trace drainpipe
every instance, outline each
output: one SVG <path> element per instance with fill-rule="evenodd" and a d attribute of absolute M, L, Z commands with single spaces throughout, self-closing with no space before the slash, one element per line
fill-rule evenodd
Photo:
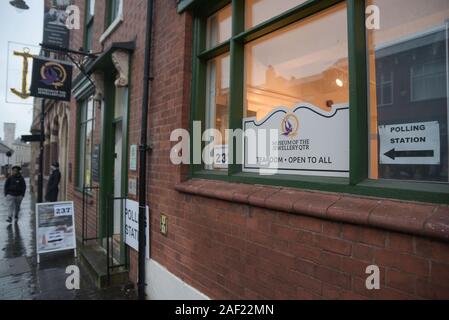
<path fill-rule="evenodd" d="M 149 148 L 147 144 L 147 125 L 150 83 L 151 79 L 150 74 L 151 47 L 152 37 L 153 0 L 147 0 L 147 11 L 146 34 L 145 46 L 143 88 L 142 108 L 141 119 L 141 139 L 139 149 L 139 155 L 140 159 L 139 164 L 139 229 L 138 234 L 139 238 L 138 267 L 138 300 L 145 300 L 145 281 L 146 274 L 145 270 L 146 248 L 146 234 L 145 230 L 146 220 L 146 187 L 147 181 L 146 177 L 147 159 L 147 152 Z M 148 224 L 150 224 L 151 218 L 150 214 Z M 150 232 L 149 233 L 151 236 L 151 228 L 149 227 Z"/>

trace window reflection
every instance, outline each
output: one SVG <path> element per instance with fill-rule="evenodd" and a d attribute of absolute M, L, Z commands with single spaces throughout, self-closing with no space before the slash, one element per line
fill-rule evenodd
<path fill-rule="evenodd" d="M 368 30 L 368 36 L 370 83 L 370 177 L 374 179 L 391 179 L 448 182 L 448 43 L 449 0 L 431 0 L 427 1 L 415 0 L 372 0 L 368 2 L 379 7 L 381 15 L 381 30 Z M 422 143 L 408 143 L 410 137 L 418 136 Z M 392 134 L 393 125 L 400 129 L 401 133 Z M 424 127 L 427 129 L 420 132 L 411 129 Z M 423 157 L 424 151 L 428 151 L 428 155 Z"/>
<path fill-rule="evenodd" d="M 216 146 L 222 146 L 227 144 L 227 138 L 225 131 L 229 126 L 228 116 L 229 112 L 229 104 L 230 58 L 229 54 L 224 54 L 208 62 L 207 73 L 207 89 L 206 122 L 206 127 L 209 129 L 217 129 L 220 133 L 221 137 L 215 135 L 213 144 Z M 224 166 L 210 165 L 212 166 L 206 166 L 207 169 L 211 169 Z"/>
<path fill-rule="evenodd" d="M 209 17 L 207 21 L 207 39 L 206 44 L 207 48 L 211 48 L 226 41 L 230 39 L 232 34 L 232 9 L 231 5 L 226 6 L 226 7 Z"/>
<path fill-rule="evenodd" d="M 246 0 L 245 7 L 246 12 L 245 23 L 247 29 L 257 25 L 290 9 L 307 1 L 308 0 Z"/>

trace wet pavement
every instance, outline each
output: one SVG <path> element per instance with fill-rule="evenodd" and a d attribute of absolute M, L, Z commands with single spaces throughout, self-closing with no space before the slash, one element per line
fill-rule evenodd
<path fill-rule="evenodd" d="M 127 286 L 115 287 L 104 289 L 98 289 L 89 275 L 78 259 L 74 258 L 72 251 L 41 255 L 41 264 L 37 264 L 35 252 L 35 219 L 33 207 L 34 203 L 32 197 L 28 191 L 22 203 L 19 222 L 10 224 L 6 223 L 7 213 L 3 187 L 5 181 L 0 179 L 0 300 L 102 300 L 135 299 L 135 291 Z M 67 290 L 66 285 L 66 279 L 70 275 L 66 273 L 66 267 L 76 264 L 80 270 L 80 290 Z"/>

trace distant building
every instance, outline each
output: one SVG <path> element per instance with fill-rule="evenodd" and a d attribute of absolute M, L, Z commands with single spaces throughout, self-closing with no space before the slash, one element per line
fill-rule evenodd
<path fill-rule="evenodd" d="M 5 140 L 4 138 L 3 144 L 9 148 L 13 151 L 13 156 L 9 159 L 11 165 L 19 165 L 21 166 L 29 164 L 31 157 L 31 146 L 29 143 L 25 143 L 15 136 L 16 132 L 16 123 L 4 123 L 4 134 Z"/>
<path fill-rule="evenodd" d="M 15 136 L 16 124 L 14 123 L 4 123 L 4 128 L 3 126 L 4 134 L 4 144 L 11 148 L 11 147 L 15 140 Z"/>
<path fill-rule="evenodd" d="M 0 176 L 2 176 L 6 174 L 7 170 L 7 165 L 11 163 L 11 159 L 8 159 L 7 154 L 9 152 L 13 153 L 13 150 L 7 146 L 4 142 L 5 141 L 0 141 Z"/>
<path fill-rule="evenodd" d="M 12 159 L 12 163 L 16 165 L 21 165 L 28 164 L 30 163 L 31 155 L 31 144 L 22 142 L 20 138 L 19 138 L 15 140 L 16 141 L 12 144 L 12 148 L 14 152 Z"/>

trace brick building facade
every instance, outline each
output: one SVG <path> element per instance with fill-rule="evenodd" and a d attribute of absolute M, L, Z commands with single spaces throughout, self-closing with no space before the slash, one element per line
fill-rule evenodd
<path fill-rule="evenodd" d="M 278 176 L 270 183 L 252 176 L 244 181 L 237 177 L 223 178 L 221 170 L 215 174 L 196 172 L 190 165 L 172 165 L 170 154 L 175 143 L 170 141 L 171 131 L 181 128 L 189 130 L 207 93 L 198 88 L 198 69 L 208 69 L 199 59 L 211 59 L 231 50 L 231 74 L 239 71 L 237 43 L 248 43 L 270 32 L 261 27 L 259 33 L 238 37 L 237 29 L 245 27 L 237 21 L 244 16 L 238 10 L 244 1 L 233 1 L 234 35 L 230 42 L 199 54 L 198 48 L 205 45 L 198 37 L 201 28 L 206 28 L 208 17 L 232 1 L 216 1 L 216 8 L 204 1 L 155 0 L 151 52 L 151 78 L 148 123 L 148 136 L 152 149 L 148 154 L 147 181 L 147 198 L 151 216 L 150 255 L 146 270 L 148 298 L 275 299 L 430 299 L 449 298 L 449 217 L 447 184 L 397 191 L 386 182 L 371 192 L 368 186 L 355 187 L 353 182 L 331 188 L 322 179 L 315 183 L 295 183 L 295 178 Z M 115 229 L 117 202 L 113 197 L 137 200 L 137 195 L 129 189 L 138 180 L 138 170 L 130 170 L 130 146 L 139 144 L 143 82 L 147 2 L 143 0 L 117 1 L 95 0 L 90 20 L 86 6 L 90 1 L 74 0 L 83 14 L 81 30 L 72 32 L 71 48 L 86 47 L 86 33 L 91 32 L 91 51 L 99 55 L 84 65 L 95 84 L 95 89 L 83 75 L 75 74 L 70 112 L 68 198 L 75 201 L 77 234 L 87 252 L 94 246 L 106 247 L 106 228 Z M 137 282 L 137 252 L 123 244 L 123 236 L 109 231 L 112 244 L 118 247 L 115 258 L 117 265 L 126 260 L 126 273 L 133 282 Z M 303 9 L 302 1 L 297 1 L 297 7 L 291 9 L 287 19 L 274 18 L 265 25 L 275 24 L 272 31 L 305 18 L 303 10 L 310 10 L 318 14 L 340 1 L 317 1 Z M 368 290 L 364 284 L 368 276 L 366 270 L 369 265 L 378 265 L 380 272 L 380 290 Z M 160 231 L 161 214 L 168 218 L 168 233 L 164 236 Z M 347 6 L 359 12 L 362 1 L 347 1 Z M 349 26 L 361 22 L 351 10 L 348 16 Z M 368 98 L 350 94 L 351 105 Z M 80 134 L 80 128 L 91 134 L 90 141 Z M 87 151 L 86 146 L 92 150 L 98 145 L 100 155 Z M 92 118 L 82 112 L 83 107 L 93 114 Z M 120 188 L 113 188 L 119 176 Z M 231 78 L 231 88 L 239 85 Z M 87 158 L 90 164 L 79 164 Z M 349 68 L 358 67 L 350 61 Z M 231 91 L 231 105 L 235 96 Z M 350 139 L 355 146 L 360 142 Z"/>

